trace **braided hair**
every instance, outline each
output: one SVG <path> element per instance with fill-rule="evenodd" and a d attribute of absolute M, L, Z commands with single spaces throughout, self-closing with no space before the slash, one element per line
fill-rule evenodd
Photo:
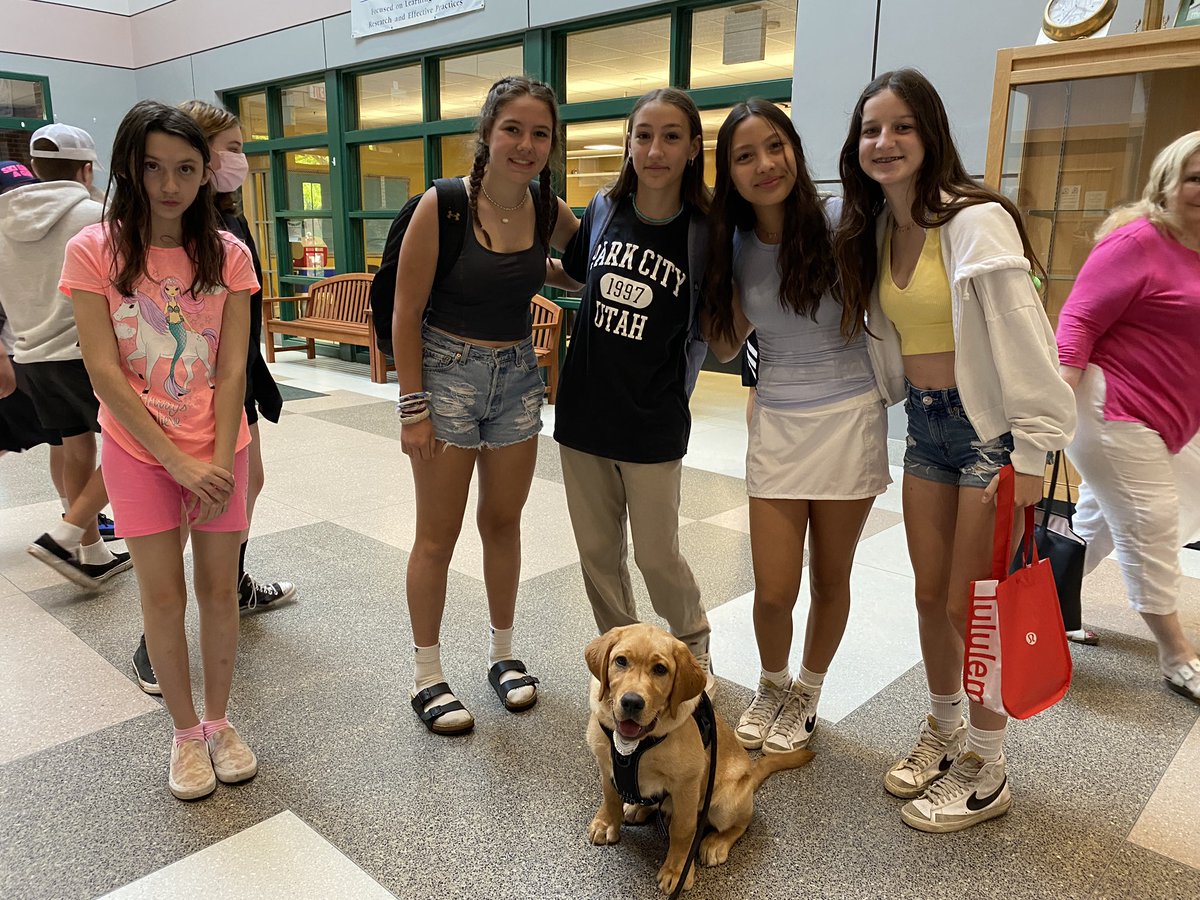
<path fill-rule="evenodd" d="M 505 105 L 512 100 L 526 95 L 541 101 L 547 106 L 552 118 L 552 140 L 550 156 L 539 174 L 539 188 L 537 219 L 538 236 L 547 255 L 550 255 L 550 240 L 558 210 L 557 199 L 551 185 L 551 165 L 557 163 L 561 145 L 560 134 L 560 122 L 557 99 L 553 89 L 543 82 L 523 76 L 504 76 L 491 86 L 480 112 L 479 124 L 474 146 L 474 160 L 468 179 L 468 205 L 473 223 L 483 235 L 486 246 L 490 249 L 492 245 L 490 236 L 482 224 L 478 212 L 478 197 L 490 157 L 489 142 L 492 128 Z"/>

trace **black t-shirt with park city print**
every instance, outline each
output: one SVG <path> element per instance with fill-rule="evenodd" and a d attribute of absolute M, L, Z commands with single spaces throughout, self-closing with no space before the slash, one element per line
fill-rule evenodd
<path fill-rule="evenodd" d="M 555 411 L 555 439 L 567 447 L 602 457 L 634 463 L 656 463 L 680 459 L 685 456 L 691 423 L 685 384 L 691 286 L 688 265 L 689 208 L 668 224 L 649 225 L 635 215 L 630 197 L 622 201 L 591 252 L 590 228 L 601 226 L 588 215 L 563 257 L 564 270 L 585 287 L 560 381 Z"/>

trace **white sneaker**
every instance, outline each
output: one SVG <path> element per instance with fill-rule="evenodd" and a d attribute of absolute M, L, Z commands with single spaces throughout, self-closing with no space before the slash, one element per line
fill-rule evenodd
<path fill-rule="evenodd" d="M 965 720 L 948 736 L 938 731 L 936 718 L 928 714 L 922 726 L 917 744 L 907 756 L 896 763 L 885 775 L 884 782 L 886 790 L 893 795 L 905 799 L 917 798 L 935 781 L 945 775 L 965 746 L 967 729 Z"/>
<path fill-rule="evenodd" d="M 796 678 L 789 690 L 782 709 L 769 730 L 763 744 L 763 753 L 784 753 L 803 748 L 807 745 L 815 729 L 817 721 L 816 711 L 819 692 L 808 689 Z"/>
<path fill-rule="evenodd" d="M 736 738 L 743 747 L 750 750 L 760 749 L 769 730 L 783 706 L 789 694 L 788 687 L 781 687 L 762 677 L 754 698 L 739 719 L 735 732 Z"/>
<path fill-rule="evenodd" d="M 987 820 L 1001 816 L 1011 809 L 1012 800 L 1007 781 L 1005 761 L 1003 754 L 995 761 L 987 763 L 974 752 L 965 752 L 956 759 L 945 776 L 931 786 L 923 796 L 906 804 L 901 811 L 902 821 L 915 829 L 935 833 L 957 832 Z"/>
<path fill-rule="evenodd" d="M 695 658 L 706 674 L 706 684 L 705 691 L 711 700 L 715 697 L 716 683 L 712 668 L 710 653 L 707 651 L 701 654 L 697 654 Z"/>

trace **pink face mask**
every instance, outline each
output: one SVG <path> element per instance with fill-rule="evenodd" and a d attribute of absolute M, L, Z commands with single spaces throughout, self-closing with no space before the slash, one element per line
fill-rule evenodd
<path fill-rule="evenodd" d="M 212 169 L 214 187 L 218 193 L 229 193 L 235 191 L 242 186 L 248 174 L 249 168 L 247 157 L 242 153 L 221 150 L 215 152 L 220 162 L 220 169 Z"/>

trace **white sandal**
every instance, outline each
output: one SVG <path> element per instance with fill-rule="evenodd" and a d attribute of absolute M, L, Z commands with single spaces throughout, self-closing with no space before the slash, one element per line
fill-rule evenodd
<path fill-rule="evenodd" d="M 1174 674 L 1169 675 L 1163 674 L 1169 688 L 1179 694 L 1200 704 L 1200 658 L 1195 658 L 1180 667 Z"/>

